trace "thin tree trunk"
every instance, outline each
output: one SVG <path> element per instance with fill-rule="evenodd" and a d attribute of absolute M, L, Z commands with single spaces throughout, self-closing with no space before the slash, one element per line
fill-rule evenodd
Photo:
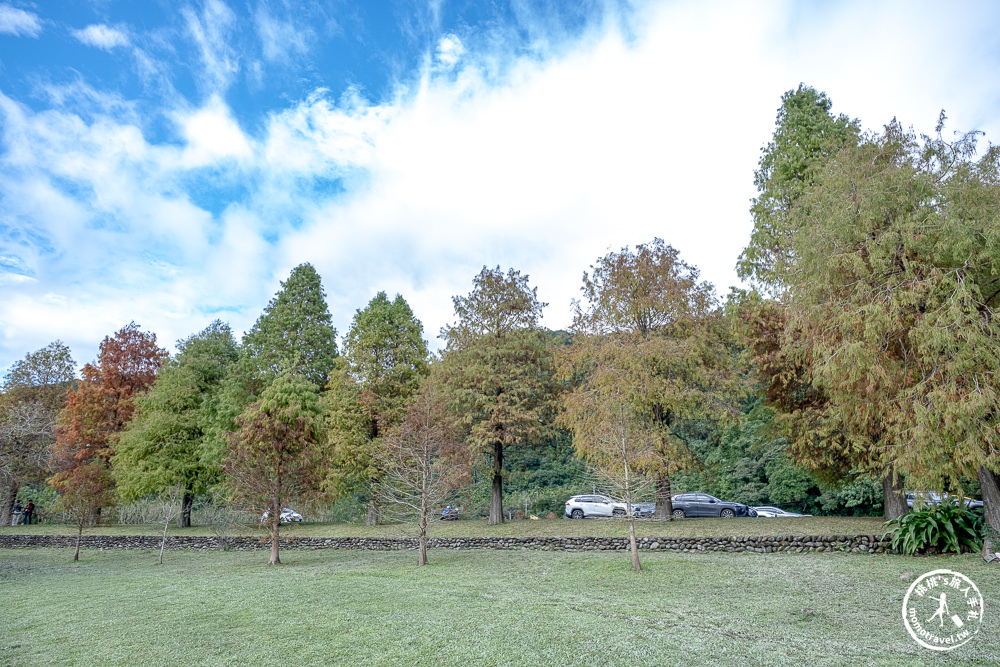
<path fill-rule="evenodd" d="M 418 567 L 426 565 L 427 561 L 427 526 L 428 504 L 426 485 L 426 479 L 422 490 L 421 509 L 419 520 L 419 544 Z"/>
<path fill-rule="evenodd" d="M 280 564 L 279 549 L 280 502 L 272 502 L 271 518 L 271 553 L 269 565 L 275 565 Z"/>
<path fill-rule="evenodd" d="M 165 544 L 165 540 L 167 535 L 167 531 L 169 524 L 169 518 L 165 522 L 163 534 L 161 541 L 161 546 L 158 563 L 162 565 L 163 556 Z"/>
<path fill-rule="evenodd" d="M 494 474 L 492 484 L 491 500 L 488 525 L 495 525 L 504 523 L 502 499 L 503 489 L 503 479 L 502 475 L 503 457 L 503 446 L 501 442 L 494 442 Z"/>
<path fill-rule="evenodd" d="M 625 481 L 625 510 L 628 523 L 630 547 L 632 566 L 633 571 L 641 571 L 642 569 L 639 559 L 638 549 L 634 527 L 634 517 L 632 509 L 632 502 L 630 472 L 627 457 L 624 461 Z"/>
<path fill-rule="evenodd" d="M 886 521 L 899 518 L 909 512 L 909 508 L 906 501 L 902 477 L 894 471 L 893 466 L 886 466 L 882 479 L 884 501 L 884 518 Z"/>
<path fill-rule="evenodd" d="M 983 550 L 982 554 L 984 558 L 990 557 L 1000 549 L 1000 545 L 996 544 L 992 539 L 992 535 L 1000 535 L 1000 476 L 982 465 L 978 469 L 978 477 L 984 505 L 984 513 L 987 526 L 987 534 L 983 542 Z"/>
<path fill-rule="evenodd" d="M 187 528 L 191 527 L 191 515 L 194 497 L 193 493 L 186 491 L 183 496 L 181 511 L 178 521 L 178 526 L 181 528 Z"/>
<path fill-rule="evenodd" d="M 673 510 L 671 496 L 671 482 L 668 474 L 662 472 L 657 475 L 655 490 L 655 506 L 653 519 L 668 521 L 673 519 L 672 514 Z"/>
<path fill-rule="evenodd" d="M 73 561 L 78 561 L 79 557 L 82 535 L 84 525 L 84 521 L 81 519 L 78 524 L 78 532 L 75 551 Z"/>
<path fill-rule="evenodd" d="M 377 503 L 374 492 L 373 493 L 368 504 L 366 515 L 365 524 L 367 526 L 375 526 L 378 522 L 378 510 Z"/>
<path fill-rule="evenodd" d="M 19 491 L 19 483 L 16 479 L 11 482 L 8 498 L 4 501 L 2 509 L 0 512 L 0 525 L 4 526 L 8 526 L 12 525 L 13 517 L 13 507 L 16 501 L 17 495 Z"/>
<path fill-rule="evenodd" d="M 632 569 L 636 571 L 641 571 L 642 569 L 639 558 L 637 543 L 634 527 L 634 518 L 630 512 L 628 520 L 629 534 L 632 565 Z"/>

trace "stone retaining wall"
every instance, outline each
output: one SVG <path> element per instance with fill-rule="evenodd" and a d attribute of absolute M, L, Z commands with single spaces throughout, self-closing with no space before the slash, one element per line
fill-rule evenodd
<path fill-rule="evenodd" d="M 639 538 L 639 549 L 690 553 L 703 552 L 751 552 L 755 553 L 804 552 L 878 553 L 889 552 L 889 540 L 875 535 L 830 535 L 820 536 L 688 537 Z M 433 548 L 458 549 L 531 549 L 551 551 L 624 551 L 629 549 L 628 539 L 617 537 L 481 537 L 477 538 L 431 538 L 428 545 Z M 295 537 L 281 540 L 281 548 L 324 549 L 399 550 L 416 549 L 417 540 L 410 538 L 384 538 L 344 537 L 338 538 Z M 179 536 L 166 538 L 166 549 L 210 550 L 217 549 L 250 550 L 270 547 L 269 541 L 259 538 L 237 537 L 225 539 L 214 537 Z M 90 549 L 159 549 L 161 538 L 156 536 L 111 536 L 83 535 L 80 547 Z M 17 535 L 0 534 L 0 548 L 53 547 L 74 547 L 76 536 Z"/>

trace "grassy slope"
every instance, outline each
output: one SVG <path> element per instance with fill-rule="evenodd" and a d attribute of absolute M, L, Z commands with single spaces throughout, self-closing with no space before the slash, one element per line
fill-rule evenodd
<path fill-rule="evenodd" d="M 813 518 L 753 519 L 687 519 L 668 522 L 636 521 L 637 535 L 641 537 L 761 535 L 829 535 L 882 534 L 882 519 L 838 517 L 817 517 Z M 588 520 L 578 521 L 558 520 L 516 521 L 490 527 L 485 521 L 465 520 L 453 522 L 432 521 L 428 530 L 431 536 L 452 537 L 503 536 L 626 536 L 627 529 L 624 523 L 616 520 Z M 373 536 L 394 537 L 412 534 L 413 526 L 395 525 L 370 527 L 354 524 L 305 523 L 283 527 L 282 532 L 290 535 L 328 537 L 355 536 Z M 142 534 L 157 535 L 163 533 L 161 526 L 110 526 L 87 530 L 88 534 Z M 0 533 L 9 532 L 44 534 L 76 534 L 71 526 L 49 524 L 26 527 L 0 527 Z M 196 526 L 189 529 L 170 528 L 171 535 L 213 535 L 210 527 Z"/>
<path fill-rule="evenodd" d="M 644 573 L 632 573 L 625 554 L 431 550 L 431 566 L 415 568 L 415 554 L 339 551 L 285 552 L 283 567 L 267 568 L 266 553 L 169 553 L 164 566 L 155 565 L 155 552 L 85 551 L 80 563 L 71 563 L 71 550 L 29 549 L 0 552 L 0 586 L 5 604 L 0 620 L 0 663 L 5 664 L 384 664 L 598 664 L 602 665 L 725 664 L 996 664 L 1000 659 L 1000 624 L 997 620 L 998 572 L 975 557 L 912 558 L 827 555 L 643 554 Z M 975 579 L 991 608 L 981 633 L 962 649 L 936 655 L 914 644 L 902 626 L 899 609 L 909 581 L 899 579 L 902 572 L 920 573 L 937 568 L 956 569 Z"/>

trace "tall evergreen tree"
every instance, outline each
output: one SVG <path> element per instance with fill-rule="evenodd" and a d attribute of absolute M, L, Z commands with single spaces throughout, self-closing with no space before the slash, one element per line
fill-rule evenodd
<path fill-rule="evenodd" d="M 190 526 L 192 505 L 195 493 L 205 493 L 218 479 L 221 472 L 221 455 L 207 446 L 206 431 L 210 421 L 206 414 L 206 404 L 213 400 L 238 357 L 237 346 L 229 325 L 217 320 L 204 330 L 178 342 L 178 354 L 158 371 L 156 383 L 149 393 L 136 399 L 137 412 L 119 440 L 117 453 L 112 460 L 119 498 L 127 501 L 177 485 L 184 490 L 179 521 L 182 528 Z"/>
<path fill-rule="evenodd" d="M 786 92 L 782 97 L 771 142 L 763 149 L 755 179 L 758 194 L 750 208 L 755 222 L 750 242 L 741 255 L 737 268 L 739 276 L 773 292 L 780 293 L 787 284 L 787 273 L 794 258 L 792 238 L 801 217 L 792 215 L 803 194 L 820 184 L 829 158 L 845 146 L 856 145 L 860 122 L 843 114 L 835 116 L 830 112 L 833 103 L 826 94 L 801 83 L 796 90 Z"/>
<path fill-rule="evenodd" d="M 961 477 L 980 476 L 985 500 L 1000 514 L 1000 495 L 991 476 L 1000 468 L 1000 326 L 995 315 L 1000 302 L 1000 215 L 1000 149 L 991 146 L 977 161 L 977 133 L 969 133 L 950 143 L 941 138 L 945 118 L 942 112 L 935 137 L 919 137 L 892 121 L 882 134 L 864 137 L 859 146 L 846 148 L 831 161 L 822 187 L 803 195 L 803 216 L 793 242 L 796 281 L 789 291 L 789 328 L 798 332 L 813 358 L 812 379 L 828 398 L 826 414 L 844 430 L 858 464 L 872 470 L 895 469 L 927 489 L 961 485 Z"/>
<path fill-rule="evenodd" d="M 236 419 L 250 403 L 254 402 L 282 371 L 297 374 L 320 388 L 326 385 L 338 355 L 336 337 L 320 278 L 314 267 L 307 263 L 296 266 L 249 332 L 244 335 L 239 351 L 239 360 L 205 407 L 206 430 L 208 439 L 207 456 L 214 461 L 228 452 L 230 437 L 237 429 Z"/>
<path fill-rule="evenodd" d="M 814 369 L 825 361 L 810 344 L 810 333 L 802 328 L 802 321 L 791 314 L 792 292 L 801 279 L 803 241 L 820 212 L 815 210 L 813 195 L 824 190 L 833 160 L 843 151 L 859 145 L 859 121 L 831 114 L 832 103 L 826 95 L 806 85 L 783 95 L 773 139 L 765 149 L 754 179 L 760 195 L 753 202 L 754 231 L 737 267 L 739 275 L 772 293 L 775 300 L 761 300 L 752 295 L 740 305 L 758 371 L 771 405 L 777 409 L 775 423 L 790 442 L 789 452 L 797 462 L 811 469 L 818 477 L 832 483 L 858 474 L 875 476 L 883 481 L 885 518 L 895 518 L 907 511 L 900 475 L 892 465 L 873 466 L 871 453 L 877 446 L 878 428 L 861 433 L 842 422 L 823 386 L 817 384 Z"/>
<path fill-rule="evenodd" d="M 503 523 L 502 500 L 505 450 L 514 447 L 524 447 L 536 442 L 551 422 L 555 402 L 554 361 L 548 338 L 537 323 L 545 304 L 537 300 L 537 288 L 529 287 L 527 276 L 511 268 L 506 274 L 498 267 L 491 269 L 485 267 L 474 279 L 474 287 L 468 296 L 452 298 L 458 322 L 441 330 L 447 345 L 443 355 L 443 375 L 452 403 L 469 432 L 467 441 L 475 454 L 485 455 L 492 460 L 492 486 L 489 525 Z"/>
<path fill-rule="evenodd" d="M 251 330 L 242 338 L 241 365 L 251 382 L 257 385 L 255 393 L 285 369 L 300 374 L 318 387 L 325 386 L 337 356 L 336 331 L 333 327 L 320 277 L 312 265 L 305 263 L 294 268 L 286 281 L 281 283 L 282 288 L 270 302 Z"/>
<path fill-rule="evenodd" d="M 344 343 L 344 355 L 337 360 L 324 399 L 329 411 L 328 436 L 332 449 L 331 473 L 326 483 L 339 493 L 360 488 L 368 492 L 370 500 L 366 524 L 373 525 L 377 519 L 377 509 L 372 487 L 381 477 L 374 455 L 386 430 L 399 422 L 405 415 L 408 402 L 428 372 L 426 343 L 423 338 L 423 327 L 401 295 L 390 301 L 384 292 L 379 292 L 363 311 L 358 309 Z"/>

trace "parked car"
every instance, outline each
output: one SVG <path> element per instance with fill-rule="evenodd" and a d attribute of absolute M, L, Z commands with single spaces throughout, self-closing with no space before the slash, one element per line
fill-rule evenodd
<path fill-rule="evenodd" d="M 655 502 L 640 502 L 632 504 L 633 512 L 633 516 L 637 518 L 649 518 L 653 516 L 655 511 Z"/>
<path fill-rule="evenodd" d="M 756 516 L 761 517 L 811 517 L 812 515 L 788 512 L 772 506 L 761 506 L 751 508 L 756 511 Z"/>
<path fill-rule="evenodd" d="M 922 500 L 924 506 L 930 505 L 939 504 L 943 501 L 953 501 L 953 497 L 946 493 L 942 494 L 932 491 L 924 491 L 914 492 L 910 491 L 905 494 L 908 507 L 913 508 L 915 502 L 918 497 Z M 962 501 L 968 509 L 983 508 L 983 501 L 967 497 L 963 497 Z"/>
<path fill-rule="evenodd" d="M 750 507 L 744 504 L 721 500 L 705 493 L 685 493 L 672 496 L 673 517 L 721 517 L 726 518 L 756 516 L 756 512 Z"/>
<path fill-rule="evenodd" d="M 626 513 L 626 504 L 614 501 L 606 496 L 598 494 L 572 496 L 565 504 L 564 517 L 578 519 L 598 517 L 624 517 Z"/>
<path fill-rule="evenodd" d="M 279 518 L 280 523 L 297 523 L 303 521 L 303 517 L 300 513 L 288 508 L 283 508 Z M 269 516 L 270 511 L 268 508 L 263 514 L 261 518 L 261 523 L 265 523 Z"/>

